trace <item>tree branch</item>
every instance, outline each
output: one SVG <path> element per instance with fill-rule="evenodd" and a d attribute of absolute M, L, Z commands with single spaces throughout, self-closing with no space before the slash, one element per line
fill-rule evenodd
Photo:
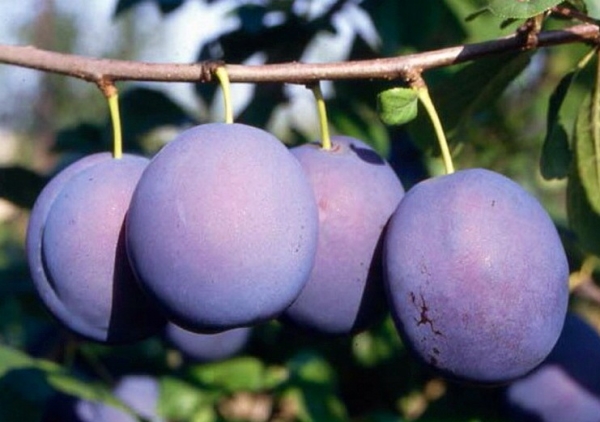
<path fill-rule="evenodd" d="M 307 84 L 321 80 L 360 79 L 401 79 L 406 80 L 415 69 L 422 71 L 470 61 L 484 57 L 511 51 L 518 51 L 527 49 L 521 36 L 514 35 L 485 42 L 464 45 L 391 58 L 314 64 L 297 62 L 261 65 L 226 64 L 230 82 L 243 82 L 252 83 L 273 82 Z M 205 62 L 190 64 L 154 63 L 94 58 L 41 50 L 31 46 L 0 45 L 0 62 L 47 72 L 62 74 L 95 83 L 102 87 L 108 82 L 129 80 L 147 81 L 188 82 L 211 82 L 217 67 L 224 64 L 217 62 Z M 562 44 L 582 42 L 600 44 L 600 27 L 587 23 L 560 30 L 539 32 L 537 48 Z"/>

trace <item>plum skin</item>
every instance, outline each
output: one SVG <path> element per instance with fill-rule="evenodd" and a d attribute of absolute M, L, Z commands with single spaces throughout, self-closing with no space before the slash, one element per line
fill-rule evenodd
<path fill-rule="evenodd" d="M 503 383 L 529 372 L 547 356 L 558 339 L 566 314 L 568 298 L 568 266 L 565 253 L 553 222 L 538 201 L 513 181 L 497 173 L 482 169 L 469 169 L 423 181 L 407 192 L 390 221 L 384 244 L 384 260 L 387 292 L 395 324 L 404 341 L 423 363 L 453 380 L 485 384 Z"/>
<path fill-rule="evenodd" d="M 251 327 L 244 327 L 236 328 L 215 333 L 195 333 L 184 329 L 174 324 L 170 323 L 166 325 L 164 335 L 167 342 L 181 353 L 185 359 L 191 362 L 207 362 L 223 360 L 233 356 L 241 351 L 246 344 L 252 331 Z"/>
<path fill-rule="evenodd" d="M 150 302 L 139 288 L 130 267 L 125 249 L 124 234 L 124 220 L 136 182 L 148 162 L 145 158 L 127 154 L 117 161 L 108 152 L 88 156 L 70 165 L 50 181 L 36 201 L 29 220 L 26 243 L 29 264 L 34 285 L 45 306 L 55 318 L 71 331 L 89 340 L 111 344 L 134 342 L 147 337 L 159 331 L 166 322 L 161 314 Z"/>
<path fill-rule="evenodd" d="M 174 323 L 193 332 L 211 332 L 252 325 L 276 317 L 293 301 L 305 284 L 313 264 L 316 250 L 318 226 L 317 208 L 312 190 L 300 165 L 278 139 L 263 130 L 240 124 L 211 123 L 194 127 L 183 132 L 156 155 L 144 172 L 135 190 L 127 220 L 127 242 L 130 259 L 142 286 L 155 300 Z"/>
<path fill-rule="evenodd" d="M 516 421 L 530 422 L 537 421 L 549 422 L 570 421 L 595 421 L 600 413 L 600 337 L 596 330 L 575 313 L 569 312 L 567 316 L 560 336 L 555 346 L 547 358 L 532 372 L 510 384 L 505 391 L 506 404 L 510 415 Z"/>
<path fill-rule="evenodd" d="M 317 143 L 301 145 L 290 150 L 300 162 L 313 186 L 319 210 L 319 235 L 316 259 L 309 280 L 299 296 L 285 312 L 282 320 L 314 333 L 326 335 L 351 335 L 364 330 L 383 317 L 387 310 L 382 278 L 381 241 L 384 228 L 404 193 L 402 184 L 390 166 L 371 147 L 356 139 L 344 136 L 335 136 L 331 138 L 332 148 L 326 151 Z"/>

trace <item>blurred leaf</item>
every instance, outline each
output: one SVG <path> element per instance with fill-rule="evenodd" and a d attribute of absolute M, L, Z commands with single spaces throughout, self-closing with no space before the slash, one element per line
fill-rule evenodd
<path fill-rule="evenodd" d="M 18 262 L 12 261 L 7 267 L 0 267 L 0 297 L 17 295 L 25 293 L 30 293 L 34 291 L 34 287 L 31 281 L 29 268 L 25 262 Z"/>
<path fill-rule="evenodd" d="M 166 14 L 171 12 L 175 10 L 183 4 L 185 0 L 152 0 L 157 4 L 162 13 Z M 116 16 L 137 5 L 138 4 L 148 0 L 119 0 L 116 6 L 114 11 L 113 16 Z"/>
<path fill-rule="evenodd" d="M 266 369 L 260 360 L 250 357 L 240 357 L 223 361 L 193 366 L 190 370 L 190 375 L 194 380 L 199 382 L 209 388 L 221 390 L 228 392 L 233 392 L 241 390 L 250 391 L 257 391 L 265 388 L 265 379 Z"/>
<path fill-rule="evenodd" d="M 58 364 L 42 359 L 35 359 L 18 350 L 0 345 L 0 390 L 5 391 L 9 389 L 25 400 L 39 404 L 45 401 L 56 391 L 86 400 L 101 402 L 129 411 L 119 400 L 114 397 L 108 388 L 100 384 L 85 382 L 71 374 Z"/>
<path fill-rule="evenodd" d="M 253 126 L 262 128 L 266 127 L 275 109 L 286 100 L 283 84 L 275 83 L 267 83 L 262 85 L 255 92 L 254 96 L 245 109 L 243 109 L 237 117 L 235 121 Z"/>
<path fill-rule="evenodd" d="M 547 180 L 555 178 L 561 179 L 565 177 L 568 173 L 572 155 L 569 146 L 568 135 L 560 119 L 560 110 L 570 87 L 571 87 L 578 71 L 572 71 L 563 77 L 553 92 L 550 98 L 547 116 L 547 131 L 542 150 L 540 165 L 542 176 Z"/>
<path fill-rule="evenodd" d="M 600 236 L 597 235 L 600 233 L 600 214 L 594 211 L 588 199 L 584 188 L 581 183 L 577 169 L 574 166 L 569 175 L 567 186 L 567 214 L 570 228 L 575 234 L 579 246 L 588 252 L 600 256 Z"/>
<path fill-rule="evenodd" d="M 311 351 L 301 351 L 295 355 L 288 361 L 287 366 L 290 371 L 290 378 L 298 380 L 304 383 L 307 383 L 319 385 L 332 386 L 336 381 L 334 371 L 328 362 L 321 355 Z"/>
<path fill-rule="evenodd" d="M 142 137 L 152 130 L 162 126 L 179 126 L 192 123 L 194 119 L 164 93 L 160 91 L 144 87 L 137 87 L 125 91 L 120 97 L 120 108 L 122 127 L 123 140 L 126 150 L 141 151 L 142 149 L 140 142 Z M 112 127 L 108 122 L 105 126 L 105 131 L 107 139 L 112 139 Z"/>
<path fill-rule="evenodd" d="M 418 109 L 418 95 L 415 89 L 409 88 L 403 88 L 397 87 L 382 92 L 378 95 L 377 100 L 379 116 L 386 125 L 402 125 L 416 118 Z"/>
<path fill-rule="evenodd" d="M 256 5 L 250 4 L 241 6 L 238 10 L 238 14 L 242 30 L 248 33 L 257 33 L 261 31 L 264 27 L 264 18 L 268 10 L 266 6 L 260 5 Z"/>
<path fill-rule="evenodd" d="M 365 0 L 359 5 L 369 13 L 381 39 L 380 53 L 384 56 L 391 56 L 396 55 L 402 50 L 410 46 L 415 49 L 421 51 L 452 44 L 460 43 L 465 37 L 464 25 L 445 4 L 439 0 Z"/>
<path fill-rule="evenodd" d="M 221 35 L 217 38 L 202 45 L 197 57 L 197 61 L 205 61 L 222 60 L 232 64 L 240 64 L 257 53 L 262 53 L 265 57 L 265 63 L 279 63 L 299 60 L 309 44 L 317 34 L 323 31 L 334 31 L 331 22 L 333 13 L 340 8 L 343 2 L 335 2 L 331 8 L 323 15 L 311 21 L 307 21 L 302 17 L 291 12 L 291 4 L 274 2 L 267 7 L 256 5 L 244 5 L 236 9 L 242 25 L 233 31 Z M 258 90 L 256 95 L 263 93 L 263 99 L 258 100 L 254 98 L 244 112 L 241 121 L 245 123 L 264 128 L 276 106 L 285 101 L 282 84 L 274 84 L 266 89 L 271 95 L 264 94 L 266 83 Z M 207 104 L 211 104 L 218 88 L 216 84 L 199 83 L 195 85 L 196 92 Z M 274 8 L 284 12 L 287 17 L 283 23 L 272 26 L 265 26 L 263 20 L 265 14 Z"/>
<path fill-rule="evenodd" d="M 575 126 L 574 148 L 576 157 L 577 168 L 581 182 L 591 207 L 596 213 L 600 212 L 600 84 L 596 83 L 595 93 L 587 96 L 579 110 Z"/>
<path fill-rule="evenodd" d="M 564 0 L 491 0 L 487 8 L 494 14 L 501 17 L 507 18 L 526 19 L 538 15 L 562 2 Z"/>
<path fill-rule="evenodd" d="M 589 16 L 596 19 L 600 19 L 600 3 L 596 0 L 584 0 L 585 3 L 587 8 L 587 12 Z"/>
<path fill-rule="evenodd" d="M 339 96 L 328 102 L 328 112 L 329 120 L 336 129 L 338 133 L 356 138 L 370 145 L 383 157 L 388 157 L 390 152 L 390 140 L 388 131 L 383 122 L 379 119 L 375 110 L 360 101 L 353 101 L 343 96 Z"/>
<path fill-rule="evenodd" d="M 80 123 L 78 125 L 64 129 L 58 132 L 51 150 L 58 152 L 73 152 L 80 153 L 85 155 L 98 152 L 105 151 L 110 146 L 108 140 L 103 137 L 102 126 L 89 123 Z"/>
<path fill-rule="evenodd" d="M 294 419 L 301 422 L 316 422 L 320 421 L 337 422 L 347 421 L 348 420 L 343 403 L 335 395 L 328 391 L 322 391 L 322 389 L 311 386 L 302 388 L 292 387 L 287 390 L 282 397 L 282 400 L 287 403 L 289 407 L 294 409 L 296 413 Z"/>
<path fill-rule="evenodd" d="M 462 132 L 473 124 L 475 115 L 497 101 L 503 92 L 528 65 L 531 57 L 531 53 L 509 53 L 498 56 L 482 59 L 467 65 L 453 75 L 447 80 L 431 89 L 431 96 L 451 144 L 455 145 L 462 141 Z M 419 113 L 418 117 L 409 124 L 409 128 L 417 145 L 426 150 L 438 151 L 436 138 L 429 119 L 426 113 Z"/>
<path fill-rule="evenodd" d="M 45 185 L 46 179 L 35 172 L 20 166 L 11 166 L 7 167 L 0 167 L 0 198 L 4 198 L 18 206 L 31 209 L 37 197 Z"/>
<path fill-rule="evenodd" d="M 387 318 L 383 323 L 369 330 L 356 335 L 352 344 L 353 355 L 358 362 L 365 367 L 374 367 L 381 364 L 392 357 L 400 351 L 402 347 L 401 342 L 391 318 Z"/>
<path fill-rule="evenodd" d="M 197 415 L 203 415 L 208 416 L 212 413 L 212 418 L 202 419 L 208 421 L 217 419 L 213 409 L 214 405 L 219 396 L 214 394 L 208 394 L 203 390 L 191 384 L 180 379 L 168 376 L 161 378 L 160 385 L 160 396 L 158 406 L 158 413 L 169 420 L 197 420 Z"/>

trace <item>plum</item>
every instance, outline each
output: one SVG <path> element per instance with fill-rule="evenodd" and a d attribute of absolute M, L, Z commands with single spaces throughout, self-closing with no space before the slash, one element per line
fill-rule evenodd
<path fill-rule="evenodd" d="M 138 415 L 150 422 L 161 422 L 165 420 L 157 415 L 157 410 L 160 391 L 160 386 L 158 380 L 151 375 L 141 374 L 128 374 L 120 379 L 113 389 L 113 394 Z M 136 420 L 133 416 L 118 408 L 101 403 L 88 402 L 91 407 L 91 412 L 94 416 L 94 421 L 105 422 L 133 422 Z"/>
<path fill-rule="evenodd" d="M 248 327 L 242 327 L 215 333 L 195 333 L 184 329 L 174 324 L 170 323 L 165 328 L 165 338 L 167 342 L 180 352 L 189 362 L 206 362 L 224 360 L 240 352 L 246 344 L 249 338 L 252 329 Z"/>
<path fill-rule="evenodd" d="M 564 249 L 552 220 L 539 202 L 516 183 L 498 173 L 483 169 L 470 169 L 420 182 L 407 192 L 390 220 L 384 243 L 384 261 L 387 290 L 394 322 L 405 343 L 424 364 L 453 380 L 485 384 L 504 383 L 529 372 L 549 354 L 559 337 L 565 318 L 568 299 L 568 265 Z"/>
<path fill-rule="evenodd" d="M 554 422 L 565 421 L 596 422 L 600 413 L 600 337 L 595 329 L 574 313 L 569 313 L 558 341 L 550 354 L 535 371 L 509 385 L 506 390 L 506 404 L 513 419 L 525 422 Z"/>
<path fill-rule="evenodd" d="M 354 334 L 365 329 L 384 315 L 387 310 L 382 278 L 381 241 L 384 228 L 404 193 L 403 186 L 391 167 L 372 149 L 361 141 L 345 136 L 332 137 L 332 148 L 326 151 L 317 144 L 305 144 L 291 150 L 305 170 L 314 190 L 319 212 L 319 236 L 316 259 L 310 278 L 300 295 L 284 313 L 282 320 L 288 322 L 312 332 L 327 335 L 341 335 Z"/>
<path fill-rule="evenodd" d="M 88 339 L 111 344 L 133 342 L 147 337 L 159 331 L 165 323 L 164 318 L 139 287 L 128 262 L 124 238 L 124 220 L 135 184 L 148 162 L 146 158 L 128 155 L 118 160 L 106 153 L 92 155 L 71 164 L 50 181 L 36 201 L 29 221 L 26 241 L 29 265 L 35 287 L 44 304 L 55 318 L 73 332 Z"/>
<path fill-rule="evenodd" d="M 127 219 L 127 242 L 130 260 L 142 286 L 162 308 L 172 322 L 193 332 L 211 332 L 252 325 L 275 317 L 291 304 L 307 281 L 315 258 L 318 229 L 318 215 L 314 194 L 301 166 L 280 141 L 268 132 L 247 125 L 213 123 L 194 127 L 183 132 L 156 154 L 142 175 L 134 193 Z"/>

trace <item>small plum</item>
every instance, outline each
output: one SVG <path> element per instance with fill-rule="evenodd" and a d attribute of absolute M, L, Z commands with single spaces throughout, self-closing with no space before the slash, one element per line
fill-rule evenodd
<path fill-rule="evenodd" d="M 249 338 L 252 329 L 248 327 L 244 327 L 213 333 L 195 333 L 184 329 L 174 324 L 170 323 L 165 327 L 165 338 L 167 342 L 180 352 L 189 362 L 206 362 L 223 360 L 233 356 L 241 351 L 246 344 Z"/>
<path fill-rule="evenodd" d="M 276 317 L 293 302 L 308 279 L 315 257 L 318 228 L 317 209 L 313 192 L 301 166 L 278 139 L 263 130 L 245 125 L 213 123 L 187 129 L 157 153 L 142 175 L 134 193 L 127 221 L 127 243 L 130 259 L 142 286 L 161 307 L 172 322 L 193 332 L 211 332 L 252 325 Z"/>
<path fill-rule="evenodd" d="M 551 353 L 536 370 L 512 383 L 506 389 L 506 405 L 513 420 L 521 422 L 560 422 L 564 421 L 583 422 L 596 422 L 600 414 L 600 337 L 596 330 L 575 313 L 568 313 L 560 336 Z"/>
<path fill-rule="evenodd" d="M 120 379 L 113 389 L 113 394 L 138 415 L 150 422 L 162 422 L 165 420 L 157 415 L 157 410 L 160 392 L 160 386 L 158 380 L 150 375 L 142 374 L 129 374 Z M 133 416 L 118 408 L 101 403 L 91 403 L 92 410 L 91 413 L 95 414 L 94 421 L 103 422 L 133 422 L 136 420 Z"/>
<path fill-rule="evenodd" d="M 56 319 L 76 334 L 95 341 L 109 343 L 123 343 L 136 341 L 148 337 L 161 329 L 165 322 L 159 311 L 153 306 L 140 289 L 129 264 L 124 242 L 124 220 L 135 185 L 147 163 L 147 159 L 127 154 L 120 159 L 113 159 L 109 153 L 91 155 L 70 165 L 49 182 L 36 201 L 29 222 L 26 243 L 30 268 L 35 287 L 42 301 Z"/>
<path fill-rule="evenodd" d="M 387 310 L 382 277 L 381 244 L 383 229 L 405 192 L 402 185 L 392 168 L 370 147 L 361 141 L 345 136 L 332 137 L 332 149 L 325 150 L 318 144 L 305 144 L 291 150 L 302 165 L 313 187 L 319 211 L 319 235 L 316 259 L 310 278 L 300 295 L 284 313 L 282 320 L 312 332 L 328 335 L 341 335 L 354 334 L 367 328 L 383 316 Z"/>
<path fill-rule="evenodd" d="M 384 260 L 388 297 L 396 327 L 407 345 L 424 364 L 454 380 L 485 384 L 504 383 L 526 374 L 543 361 L 555 345 L 564 323 L 568 300 L 568 265 L 564 249 L 552 220 L 537 200 L 513 181 L 497 173 L 482 169 L 468 169 L 420 182 L 407 192 L 390 220 L 384 244 Z"/>

